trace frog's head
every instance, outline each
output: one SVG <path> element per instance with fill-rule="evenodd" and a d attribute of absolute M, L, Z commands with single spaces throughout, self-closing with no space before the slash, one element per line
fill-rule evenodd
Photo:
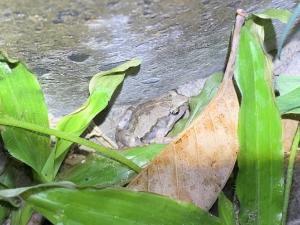
<path fill-rule="evenodd" d="M 179 110 L 181 106 L 188 106 L 188 99 L 189 101 L 188 97 L 178 94 L 175 90 L 171 90 L 169 93 L 171 97 L 171 110 L 172 114 L 173 112 L 175 113 L 179 111 L 177 110 Z"/>

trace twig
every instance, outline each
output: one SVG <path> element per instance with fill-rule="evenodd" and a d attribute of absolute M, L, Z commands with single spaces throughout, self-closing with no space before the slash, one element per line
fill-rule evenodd
<path fill-rule="evenodd" d="M 246 16 L 247 18 L 247 13 L 243 10 L 238 8 L 236 17 L 234 30 L 232 38 L 231 49 L 229 58 L 227 64 L 224 76 L 224 80 L 231 80 L 233 76 L 234 72 L 234 67 L 236 59 L 237 52 L 239 44 L 240 36 L 241 29 L 245 21 Z"/>
<path fill-rule="evenodd" d="M 284 225 L 286 224 L 288 208 L 288 205 L 290 194 L 292 182 L 294 167 L 296 155 L 298 149 L 298 145 L 300 140 L 300 130 L 298 126 L 298 128 L 295 137 L 294 137 L 291 149 L 290 154 L 288 165 L 287 175 L 284 193 L 284 197 L 283 214 L 282 225 Z"/>

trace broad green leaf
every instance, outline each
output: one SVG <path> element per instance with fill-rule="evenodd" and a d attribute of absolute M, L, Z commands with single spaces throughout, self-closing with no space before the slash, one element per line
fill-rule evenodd
<path fill-rule="evenodd" d="M 287 38 L 290 32 L 296 23 L 298 18 L 300 14 L 300 3 L 298 3 L 298 4 L 290 17 L 287 23 L 287 24 L 281 34 L 278 41 L 278 52 L 277 54 L 279 58 L 281 53 L 281 52 Z"/>
<path fill-rule="evenodd" d="M 177 202 L 166 197 L 151 193 L 130 191 L 126 189 L 81 189 L 49 188 L 49 189 L 37 191 L 31 195 L 25 196 L 25 201 L 31 205 L 35 210 L 43 215 L 54 224 L 75 225 L 166 225 L 220 225 L 219 219 L 211 215 L 197 207 L 189 203 Z"/>
<path fill-rule="evenodd" d="M 244 225 L 264 225 L 268 224 L 277 225 L 281 224 L 282 216 L 284 180 L 283 169 L 283 153 L 281 141 L 281 125 L 280 116 L 275 104 L 275 99 L 271 85 L 272 70 L 270 66 L 269 58 L 265 55 L 261 46 L 257 40 L 247 27 L 243 27 L 241 34 L 240 45 L 236 63 L 235 78 L 242 96 L 241 105 L 239 116 L 239 136 L 240 150 L 238 158 L 239 173 L 237 179 L 237 195 L 240 202 L 240 223 Z"/>
<path fill-rule="evenodd" d="M 3 55 L 0 54 L 0 113 L 8 115 L 16 119 L 40 125 L 40 126 L 48 128 L 49 127 L 47 110 L 43 94 L 36 78 L 21 62 L 15 61 L 11 61 Z M 25 163 L 34 169 L 39 174 L 41 174 L 41 170 L 47 159 L 50 152 L 50 136 L 38 134 L 30 131 L 17 128 L 7 127 L 1 132 L 5 147 L 13 157 Z"/>
<path fill-rule="evenodd" d="M 102 72 L 95 75 L 90 82 L 89 87 L 90 96 L 87 100 L 79 109 L 72 113 L 62 118 L 57 127 L 58 130 L 70 132 L 75 135 L 80 136 L 85 130 L 89 125 L 93 118 L 106 107 L 113 94 L 116 89 L 123 81 L 128 70 L 139 66 L 141 62 L 136 59 L 134 59 L 108 71 Z M 55 148 L 55 157 L 56 159 L 54 163 L 53 160 L 54 156 L 52 155 L 46 165 L 43 172 L 48 174 L 52 171 L 52 180 L 57 173 L 60 166 L 69 147 L 71 146 L 72 142 L 66 141 L 67 140 L 58 139 Z"/>
<path fill-rule="evenodd" d="M 260 18 L 265 19 L 277 19 L 281 21 L 283 23 L 287 23 L 292 14 L 291 13 L 290 11 L 283 9 L 279 9 L 271 8 L 273 9 L 268 9 L 261 13 L 255 13 L 254 15 Z"/>
<path fill-rule="evenodd" d="M 223 192 L 221 192 L 218 199 L 218 210 L 219 216 L 221 220 L 221 224 L 224 225 L 234 225 L 236 224 L 234 210 L 232 202 L 228 199 L 227 198 Z"/>
<path fill-rule="evenodd" d="M 132 170 L 126 166 L 116 161 L 103 157 L 98 154 L 91 154 L 83 162 L 76 165 L 59 173 L 57 180 L 65 180 L 70 181 L 78 185 L 95 185 L 103 187 L 108 186 L 121 186 L 129 182 L 137 173 Z M 161 152 L 165 145 L 157 144 L 152 144 L 146 146 L 140 147 L 136 147 L 128 150 L 122 151 L 120 153 L 141 167 L 143 167 L 149 163 L 153 158 Z"/>
<path fill-rule="evenodd" d="M 201 91 L 199 95 L 192 97 L 191 98 L 189 102 L 190 112 L 190 114 L 188 118 L 184 118 L 178 121 L 175 126 L 172 130 L 168 135 L 169 136 L 174 137 L 177 135 L 190 125 L 192 122 L 202 111 L 215 95 L 220 85 L 223 78 L 223 73 L 219 72 L 213 74 L 209 77 L 207 79 L 202 90 Z"/>

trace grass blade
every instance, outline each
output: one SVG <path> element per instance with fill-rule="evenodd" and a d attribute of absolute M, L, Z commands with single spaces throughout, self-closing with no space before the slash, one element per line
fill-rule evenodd
<path fill-rule="evenodd" d="M 11 213 L 11 221 L 10 225 L 28 225 L 28 223 L 31 217 L 33 212 L 31 207 L 29 205 L 25 204 L 20 207 L 16 209 L 13 209 Z"/>
<path fill-rule="evenodd" d="M 74 183 L 77 185 L 95 185 L 103 187 L 114 186 L 121 186 L 129 182 L 132 177 L 137 174 L 132 170 L 126 166 L 117 162 L 99 155 L 100 154 L 91 154 L 83 162 L 76 165 L 59 173 L 57 180 L 60 181 L 66 180 Z M 160 144 L 153 144 L 141 147 L 136 147 L 129 150 L 125 150 L 120 152 L 120 154 L 124 155 L 127 159 L 131 160 L 139 166 L 143 167 L 146 165 L 163 149 L 164 145 Z"/>
<path fill-rule="evenodd" d="M 223 192 L 221 192 L 218 199 L 218 208 L 219 216 L 221 220 L 221 224 L 224 225 L 235 225 L 235 217 L 233 205 L 231 201 L 227 198 Z"/>
<path fill-rule="evenodd" d="M 290 17 L 288 22 L 280 36 L 278 42 L 278 51 L 277 55 L 279 59 L 285 42 L 287 38 L 289 33 L 292 29 L 294 25 L 295 25 L 300 14 L 300 2 L 296 7 L 292 14 L 292 16 Z"/>
<path fill-rule="evenodd" d="M 294 138 L 290 153 L 289 161 L 288 166 L 286 182 L 285 187 L 284 197 L 283 216 L 283 220 L 282 225 L 284 225 L 286 224 L 288 209 L 288 205 L 290 194 L 292 182 L 294 167 L 298 146 L 300 139 L 300 132 L 299 127 Z"/>
<path fill-rule="evenodd" d="M 275 104 L 275 99 L 271 85 L 272 70 L 270 64 L 269 58 L 266 56 L 256 37 L 249 31 L 247 27 L 243 27 L 241 35 L 240 46 L 236 64 L 235 78 L 242 96 L 241 106 L 239 116 L 239 131 L 240 152 L 238 158 L 239 173 L 237 179 L 237 195 L 240 202 L 240 223 L 244 225 L 263 225 L 268 224 L 277 225 L 281 224 L 282 216 L 284 182 L 283 167 L 283 153 L 281 141 L 281 123 L 280 116 Z"/>
<path fill-rule="evenodd" d="M 27 130 L 37 132 L 42 134 L 51 135 L 55 136 L 62 139 L 82 145 L 95 150 L 104 155 L 108 157 L 126 165 L 133 170 L 137 172 L 140 172 L 141 168 L 130 160 L 129 160 L 125 157 L 119 154 L 118 152 L 108 148 L 106 148 L 95 143 L 84 139 L 72 134 L 57 130 L 43 127 L 37 125 L 22 121 L 16 120 L 8 116 L 0 116 L 0 125 L 4 125 L 4 126 L 21 128 Z"/>

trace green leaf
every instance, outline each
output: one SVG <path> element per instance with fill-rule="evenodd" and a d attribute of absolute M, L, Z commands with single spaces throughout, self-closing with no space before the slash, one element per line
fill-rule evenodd
<path fill-rule="evenodd" d="M 123 81 L 128 70 L 139 66 L 141 62 L 137 59 L 133 59 L 119 66 L 108 71 L 102 72 L 95 75 L 91 80 L 89 85 L 89 89 L 90 95 L 86 102 L 78 109 L 74 112 L 62 118 L 58 124 L 57 129 L 61 131 L 65 131 L 73 133 L 75 135 L 80 136 L 85 130 L 89 125 L 93 118 L 106 107 L 113 94 L 116 89 Z M 65 140 L 58 139 L 56 144 L 55 151 L 55 157 L 56 159 L 54 163 L 53 160 L 54 156 L 52 155 L 46 165 L 43 172 L 49 174 L 52 170 L 52 178 L 53 180 L 64 158 L 66 152 L 73 143 Z"/>
<path fill-rule="evenodd" d="M 42 184 L 37 185 L 33 186 L 24 187 L 11 189 L 4 189 L 0 190 L 0 201 L 5 201 L 9 203 L 13 206 L 15 207 L 19 207 L 22 206 L 20 195 L 26 192 L 35 190 L 36 189 L 51 187 L 58 187 L 73 188 L 77 187 L 73 183 L 66 181 L 62 181 L 60 182 L 54 182 Z"/>
<path fill-rule="evenodd" d="M 271 8 L 273 9 L 268 9 L 261 13 L 255 13 L 254 15 L 260 18 L 265 19 L 277 19 L 281 21 L 283 23 L 287 23 L 292 14 L 291 13 L 290 11 L 283 9 L 275 9 Z"/>
<path fill-rule="evenodd" d="M 16 175 L 15 173 L 15 169 L 12 162 L 8 162 L 1 174 L 0 177 L 0 189 L 9 188 L 14 188 L 15 186 L 15 179 Z M 1 160 L 3 160 L 2 158 Z"/>
<path fill-rule="evenodd" d="M 0 113 L 8 115 L 16 119 L 40 125 L 47 128 L 49 127 L 47 110 L 43 94 L 36 78 L 23 64 L 17 61 L 11 61 L 4 55 L 0 53 Z M 30 166 L 40 175 L 43 166 L 47 159 L 50 152 L 50 137 L 46 135 L 42 135 L 18 128 L 7 127 L 1 132 L 5 147 L 10 153 L 14 157 Z"/>
<path fill-rule="evenodd" d="M 10 127 L 15 127 L 24 129 L 48 135 L 52 135 L 59 138 L 72 142 L 82 145 L 95 150 L 108 157 L 126 165 L 133 170 L 137 172 L 140 172 L 141 168 L 130 160 L 120 154 L 116 151 L 102 146 L 90 141 L 84 139 L 72 134 L 57 130 L 43 127 L 31 123 L 20 121 L 5 115 L 0 115 L 0 125 L 2 125 Z M 47 176 L 47 174 L 44 175 Z"/>
<path fill-rule="evenodd" d="M 294 76 L 289 75 L 281 74 L 277 77 L 276 82 L 276 89 L 279 91 L 280 95 L 284 95 L 287 94 L 292 91 L 300 87 L 300 76 L 292 75 Z"/>
<path fill-rule="evenodd" d="M 296 7 L 289 19 L 287 24 L 281 34 L 279 38 L 278 45 L 278 52 L 277 54 L 279 58 L 281 53 L 281 52 L 285 42 L 288 36 L 288 35 L 296 23 L 298 18 L 300 14 L 300 2 Z"/>
<path fill-rule="evenodd" d="M 276 100 L 277 105 L 280 112 L 282 114 L 295 113 L 293 114 L 299 113 L 300 108 L 300 100 L 299 102 L 300 96 L 300 87 L 299 87 L 284 95 L 280 96 L 277 97 Z"/>
<path fill-rule="evenodd" d="M 300 112 L 300 100 L 299 102 L 300 96 L 300 77 L 298 76 L 294 76 L 280 75 L 276 80 L 276 87 L 281 95 L 276 98 L 276 102 L 278 106 L 279 110 L 281 114 L 299 114 Z"/>
<path fill-rule="evenodd" d="M 90 82 L 89 87 L 90 96 L 84 104 L 78 109 L 74 112 L 62 118 L 57 127 L 58 130 L 70 132 L 78 136 L 82 134 L 88 126 L 94 117 L 106 107 L 113 94 L 117 87 L 121 84 L 125 77 L 127 71 L 131 68 L 137 67 L 141 64 L 140 60 L 134 59 L 123 64 L 111 70 L 99 73 L 94 76 Z M 56 145 L 56 159 L 65 152 L 72 143 L 72 142 L 67 141 L 59 139 Z"/>
<path fill-rule="evenodd" d="M 206 225 L 220 225 L 219 219 L 211 215 L 197 207 L 189 203 L 177 202 L 166 197 L 155 194 L 131 191 L 124 189 L 81 189 L 49 188 L 49 189 L 38 191 L 25 197 L 26 202 L 32 205 L 35 210 L 43 215 L 54 224 L 75 225 L 132 225 L 136 224 L 141 225 L 197 225 L 201 224 Z"/>
<path fill-rule="evenodd" d="M 272 70 L 270 66 L 269 58 L 265 55 L 261 46 L 257 40 L 247 27 L 243 27 L 241 34 L 240 45 L 236 64 L 235 77 L 242 97 L 239 118 L 239 134 L 240 152 L 238 158 L 239 173 L 237 179 L 237 195 L 240 202 L 240 222 L 244 225 L 263 225 L 268 224 L 277 225 L 281 224 L 282 216 L 284 180 L 283 169 L 283 151 L 281 141 L 281 123 L 280 116 L 275 104 L 275 99 L 271 85 Z"/>
<path fill-rule="evenodd" d="M 227 198 L 223 192 L 221 192 L 218 199 L 218 208 L 219 216 L 221 220 L 221 224 L 224 225 L 234 225 L 236 224 L 234 210 L 232 202 L 228 199 Z"/>
<path fill-rule="evenodd" d="M 190 111 L 190 115 L 188 118 L 184 118 L 178 121 L 172 131 L 167 135 L 173 137 L 177 135 L 190 125 L 192 122 L 202 111 L 215 95 L 220 85 L 223 78 L 223 73 L 219 72 L 215 73 L 208 77 L 204 85 L 204 86 L 199 95 L 192 97 L 191 98 L 189 102 Z"/>
<path fill-rule="evenodd" d="M 27 204 L 24 204 L 19 208 L 12 210 L 11 215 L 11 224 L 9 225 L 27 225 L 31 217 L 33 212 L 32 207 Z"/>
<path fill-rule="evenodd" d="M 1 206 L 0 207 L 0 224 L 4 224 L 5 218 L 8 216 L 9 212 L 8 208 Z M 15 224 L 10 224 L 13 225 Z"/>
<path fill-rule="evenodd" d="M 65 180 L 70 181 L 78 185 L 95 185 L 103 187 L 108 186 L 116 185 L 121 186 L 129 182 L 131 178 L 137 174 L 137 173 L 120 163 L 110 159 L 102 157 L 98 154 L 90 154 L 83 162 L 76 165 L 59 173 L 57 180 Z M 146 146 L 140 147 L 136 147 L 128 150 L 122 151 L 120 153 L 141 167 L 143 167 L 149 163 L 153 158 L 161 152 L 165 145 L 157 144 L 152 144 Z"/>

